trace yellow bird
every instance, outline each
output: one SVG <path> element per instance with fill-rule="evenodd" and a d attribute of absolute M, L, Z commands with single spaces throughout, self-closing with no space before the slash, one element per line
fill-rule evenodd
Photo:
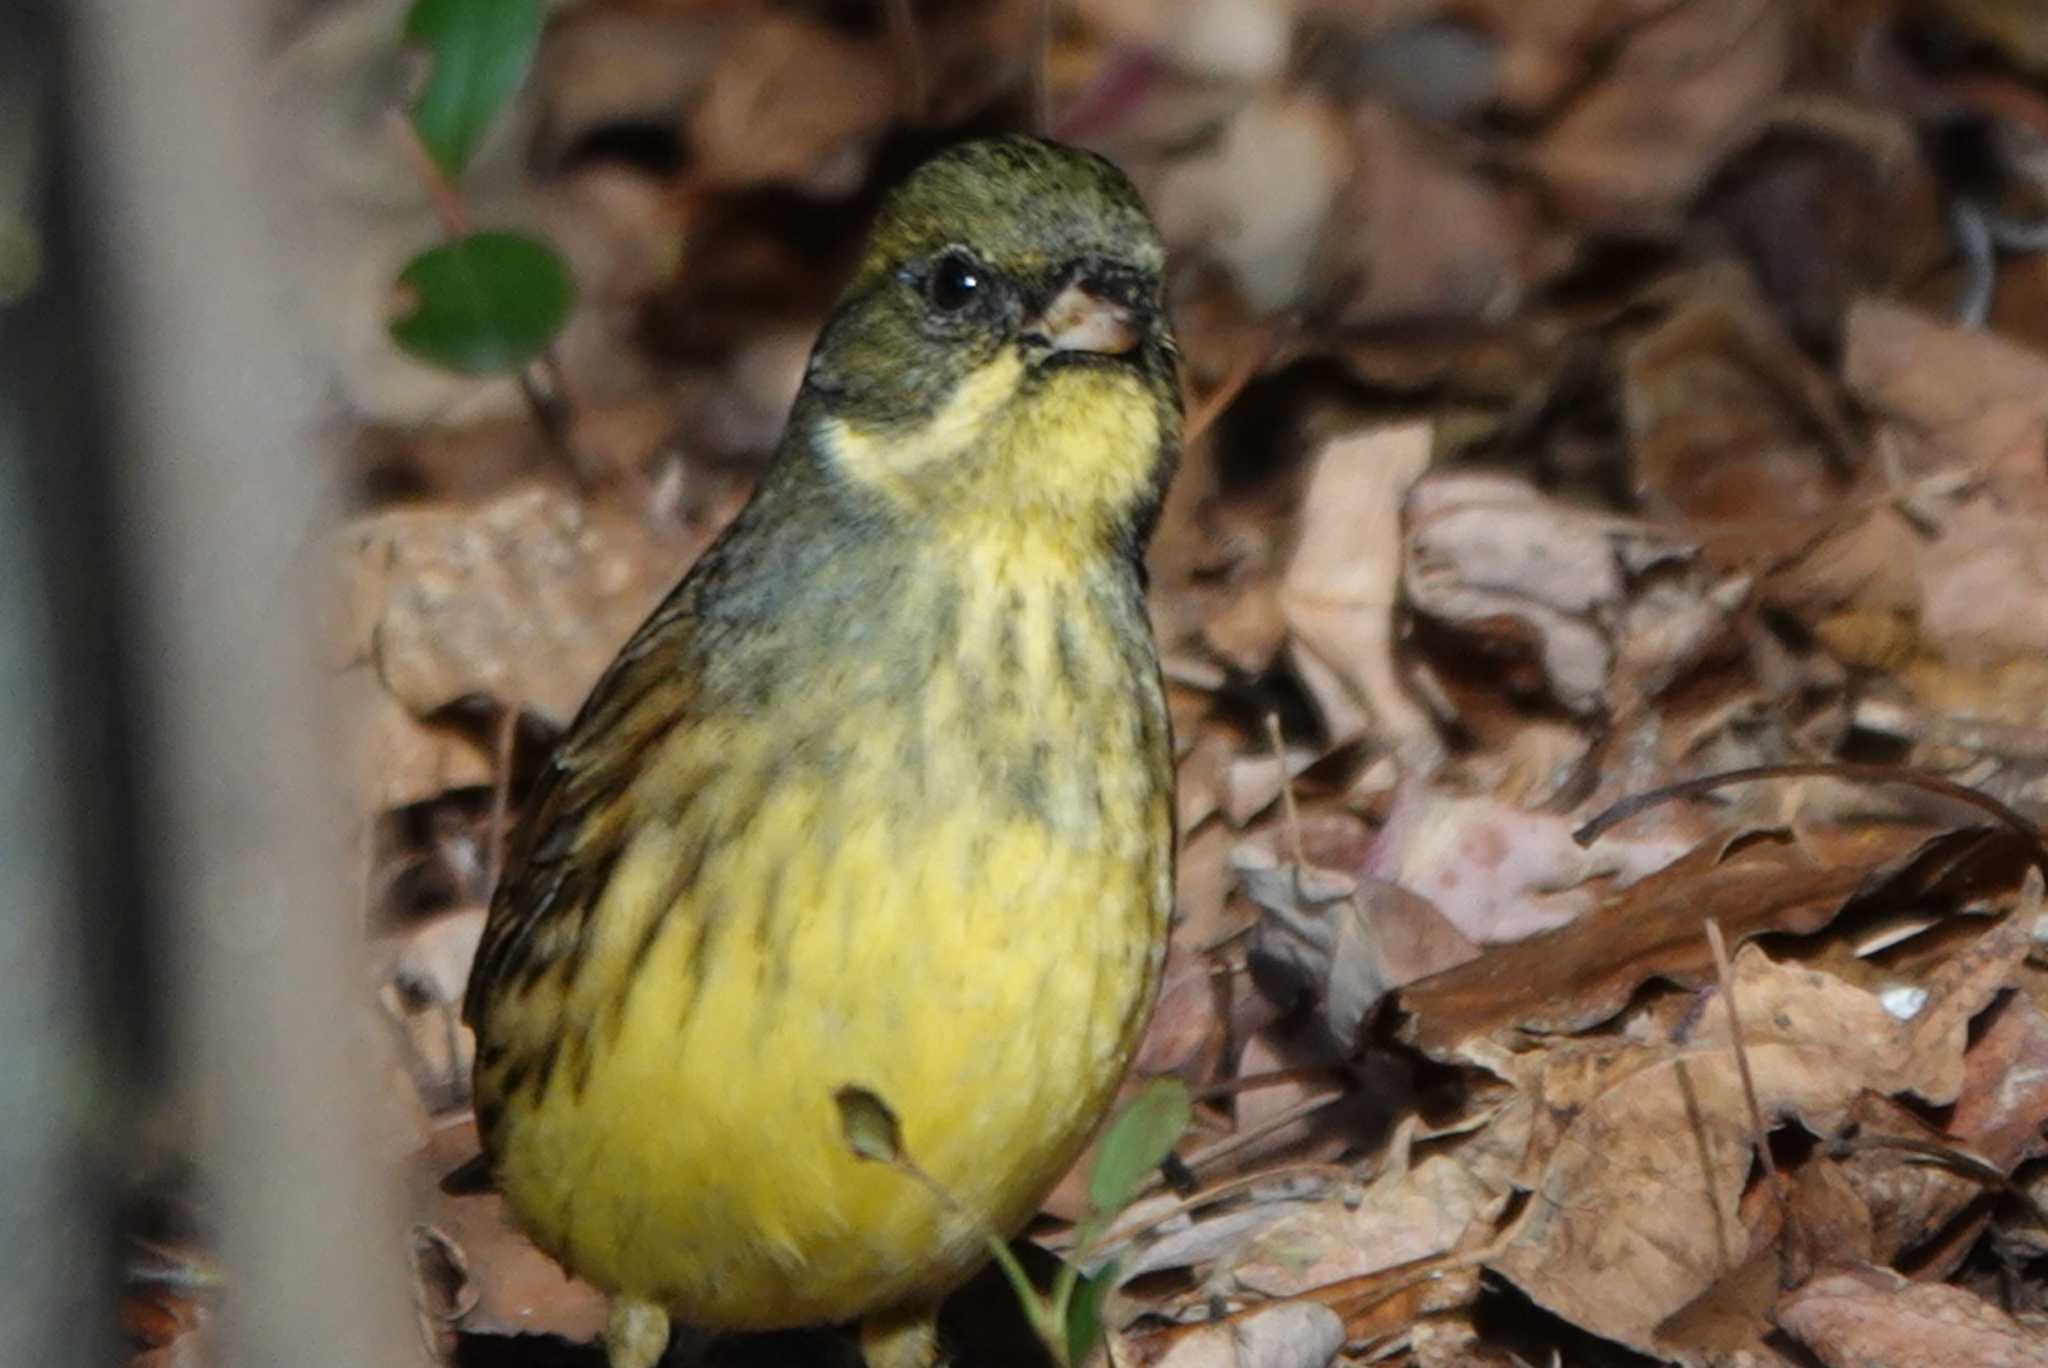
<path fill-rule="evenodd" d="M 921 1368 L 935 1357 L 935 1304 L 985 1261 L 985 1233 L 1019 1230 L 1098 1126 L 1133 1052 L 1157 982 L 1174 878 L 1168 718 L 1144 604 L 1142 556 L 1181 442 L 1176 353 L 1162 304 L 1163 247 L 1132 185 L 1107 160 L 1042 140 L 1011 137 L 956 146 L 921 167 L 885 203 L 859 268 L 818 339 L 777 456 L 749 505 L 628 643 L 570 727 L 517 828 L 468 989 L 465 1016 L 477 1031 L 476 1108 L 488 1162 L 518 1221 L 564 1266 L 610 1293 L 612 1368 L 646 1368 L 662 1355 L 671 1318 L 711 1331 L 858 1321 L 871 1368 Z M 850 1152 L 836 1094 L 869 1091 L 898 1118 L 904 1153 L 952 1198 Z"/>

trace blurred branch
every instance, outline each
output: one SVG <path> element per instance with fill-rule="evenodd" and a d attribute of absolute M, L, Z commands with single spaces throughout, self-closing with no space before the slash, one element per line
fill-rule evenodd
<path fill-rule="evenodd" d="M 199 1152 L 231 1291 L 222 1310 L 221 1361 L 239 1364 L 395 1364 L 409 1361 L 400 1222 L 370 1162 L 358 998 L 359 928 L 349 915 L 323 695 L 313 647 L 312 540 L 329 518 L 306 380 L 276 306 L 285 274 L 265 193 L 259 9 L 244 3 L 160 6 L 89 0 L 71 8 L 74 97 L 84 145 L 96 277 L 107 284 L 108 358 L 122 456 L 114 474 L 139 641 L 132 642 L 150 707 L 138 718 L 151 823 L 148 870 L 171 923 L 180 1055 L 199 1100 Z"/>
<path fill-rule="evenodd" d="M 50 5 L 33 0 L 0 27 L 0 1231 L 0 1363 L 63 1365 L 112 1362 L 113 1260 L 103 1233 L 112 1207 L 106 1147 L 97 1142 L 103 1106 L 121 1085 L 105 1042 L 91 967 L 105 974 L 118 957 L 89 952 L 90 856 L 97 832 L 79 760 L 105 717 L 94 714 L 92 693 L 67 667 L 96 629 L 64 582 L 76 550 L 65 545 L 89 464 L 85 388 L 66 368 L 78 351 L 77 286 L 61 224 L 49 222 L 38 166 L 48 165 L 54 101 L 46 64 L 56 33 Z M 118 931 L 119 915 L 101 933 Z"/>

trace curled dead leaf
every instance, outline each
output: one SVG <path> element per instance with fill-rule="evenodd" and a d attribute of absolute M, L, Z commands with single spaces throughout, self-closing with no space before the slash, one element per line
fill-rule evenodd
<path fill-rule="evenodd" d="M 1349 740 L 1368 732 L 1427 763 L 1438 751 L 1433 721 L 1403 686 L 1395 659 L 1396 607 L 1402 571 L 1401 512 L 1406 496 L 1428 465 L 1433 441 L 1431 425 L 1414 423 L 1348 435 L 1328 444 L 1318 454 L 1302 504 L 1303 519 L 1296 550 L 1280 585 L 1280 607 L 1290 632 L 1292 657 L 1320 710 L 1332 743 Z"/>
<path fill-rule="evenodd" d="M 1232 850 L 1232 863 L 1250 896 L 1264 909 L 1248 950 L 1254 980 L 1281 1006 L 1311 1000 L 1332 1041 L 1346 1054 L 1356 1048 L 1372 1011 L 1391 990 L 1478 956 L 1479 951 L 1428 900 L 1384 880 L 1285 862 L 1267 845 L 1247 840 Z"/>
<path fill-rule="evenodd" d="M 1517 478 L 1459 473 L 1421 479 L 1409 492 L 1403 514 L 1405 544 L 1400 584 L 1412 611 L 1477 637 L 1495 654 L 1534 654 L 1545 686 L 1561 705 L 1582 716 L 1605 709 L 1616 658 L 1616 632 L 1634 580 L 1654 568 L 1689 560 L 1697 550 L 1689 541 L 1639 525 L 1583 513 L 1544 497 Z M 1694 651 L 1696 633 L 1673 639 L 1669 647 L 1682 655 Z M 1662 621 L 1642 624 L 1663 632 Z M 1671 605 L 1659 617 L 1668 620 Z"/>

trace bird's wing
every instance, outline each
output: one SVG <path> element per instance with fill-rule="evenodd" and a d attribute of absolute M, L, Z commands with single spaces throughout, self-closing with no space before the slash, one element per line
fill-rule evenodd
<path fill-rule="evenodd" d="M 517 978 L 531 984 L 575 951 L 584 938 L 587 919 L 629 832 L 627 795 L 657 746 L 679 725 L 687 725 L 692 683 L 681 663 L 695 629 L 687 580 L 636 634 L 596 686 L 537 781 L 508 845 L 507 857 L 474 962 L 464 1002 L 464 1021 L 480 1028 L 492 1001 Z"/>

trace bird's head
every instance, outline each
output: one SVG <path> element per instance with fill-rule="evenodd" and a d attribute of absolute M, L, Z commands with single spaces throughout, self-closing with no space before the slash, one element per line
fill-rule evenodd
<path fill-rule="evenodd" d="M 1163 247 L 1138 195 L 1124 175 L 1102 157 L 1033 138 L 1009 137 L 959 145 L 925 164 L 894 192 L 880 213 L 861 265 L 821 335 L 807 371 L 801 419 L 822 457 L 841 476 L 932 512 L 974 511 L 1000 517 L 1048 516 L 1079 531 L 1111 531 L 1142 542 L 1179 446 L 1181 417 L 1174 344 L 1162 301 Z"/>

